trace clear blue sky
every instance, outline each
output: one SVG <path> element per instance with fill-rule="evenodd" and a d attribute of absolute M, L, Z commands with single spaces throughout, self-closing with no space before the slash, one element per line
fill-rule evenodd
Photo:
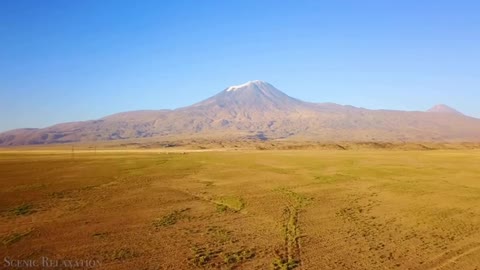
<path fill-rule="evenodd" d="M 437 103 L 445 103 L 469 115 L 480 117 L 480 1 L 400 0 L 264 1 L 260 0 L 246 1 L 132 1 L 113 0 L 49 1 L 2 0 L 0 7 L 0 131 L 21 127 L 43 127 L 60 122 L 92 119 L 127 110 L 174 108 L 189 105 L 215 94 L 229 86 L 252 80 L 265 80 L 290 95 L 307 101 L 340 103 L 375 109 L 425 110 Z"/>

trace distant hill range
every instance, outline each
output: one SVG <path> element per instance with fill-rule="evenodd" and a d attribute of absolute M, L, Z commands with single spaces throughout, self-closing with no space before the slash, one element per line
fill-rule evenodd
<path fill-rule="evenodd" d="M 425 112 L 414 111 L 372 110 L 329 103 L 309 103 L 291 97 L 280 91 L 268 83 L 261 81 L 251 81 L 241 85 L 229 87 L 212 97 L 190 106 L 173 110 L 157 110 L 124 112 L 108 116 L 98 120 L 64 123 L 41 129 L 18 129 L 0 133 L 0 145 L 6 146 L 15 145 L 65 143 L 88 141 L 102 141 L 143 138 L 151 138 L 160 140 L 164 138 L 197 138 L 273 140 L 279 139 L 327 141 L 339 141 L 442 142 L 451 141 L 480 142 L 480 119 L 467 116 L 445 105 L 438 105 Z"/>

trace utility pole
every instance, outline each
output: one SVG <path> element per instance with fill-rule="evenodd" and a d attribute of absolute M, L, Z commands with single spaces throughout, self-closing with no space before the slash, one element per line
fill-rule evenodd
<path fill-rule="evenodd" d="M 72 160 L 74 160 L 75 156 L 74 149 L 74 145 L 72 145 L 72 153 L 71 151 L 72 156 Z"/>

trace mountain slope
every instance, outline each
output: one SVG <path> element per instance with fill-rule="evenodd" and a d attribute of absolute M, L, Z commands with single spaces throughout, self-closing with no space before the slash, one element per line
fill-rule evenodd
<path fill-rule="evenodd" d="M 462 113 L 444 104 L 438 104 L 428 110 L 427 111 L 427 112 L 438 113 L 447 113 L 452 114 L 463 115 Z"/>
<path fill-rule="evenodd" d="M 480 141 L 480 119 L 468 117 L 445 105 L 437 106 L 426 112 L 413 112 L 386 110 L 371 110 L 329 103 L 309 103 L 290 97 L 266 82 L 252 81 L 241 85 L 228 87 L 216 95 L 193 105 L 173 110 L 134 111 L 115 114 L 97 120 L 59 124 L 43 129 L 21 129 L 0 133 L 0 145 L 16 145 L 128 139 L 139 138 L 156 138 L 160 140 L 165 137 L 179 136 L 191 138 L 200 137 L 235 138 L 256 137 L 260 139 L 277 139 L 281 138 L 341 141 Z"/>

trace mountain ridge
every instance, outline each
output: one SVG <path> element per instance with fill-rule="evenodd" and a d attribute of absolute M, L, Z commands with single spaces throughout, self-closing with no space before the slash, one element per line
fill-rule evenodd
<path fill-rule="evenodd" d="M 427 110 L 427 112 L 440 113 L 450 113 L 455 114 L 464 115 L 464 114 L 453 108 L 447 105 L 443 104 L 438 104 Z"/>
<path fill-rule="evenodd" d="M 238 85 L 228 87 L 215 95 L 192 105 L 172 110 L 144 110 L 125 112 L 109 115 L 96 120 L 62 123 L 40 129 L 18 129 L 0 133 L 0 145 L 7 146 L 35 144 L 65 143 L 85 141 L 103 141 L 142 138 L 159 138 L 180 136 L 187 138 L 205 137 L 238 138 L 284 139 L 294 139 L 307 138 L 315 140 L 384 141 L 480 141 L 480 119 L 467 116 L 446 105 L 438 105 L 425 112 L 413 111 L 373 110 L 332 103 L 312 103 L 293 98 L 266 82 L 257 80 Z"/>

